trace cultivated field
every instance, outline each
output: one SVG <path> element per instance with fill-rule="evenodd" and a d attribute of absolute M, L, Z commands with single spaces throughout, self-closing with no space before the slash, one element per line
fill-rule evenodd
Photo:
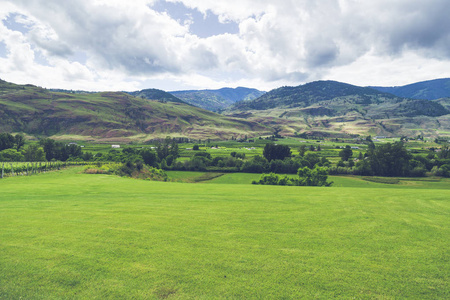
<path fill-rule="evenodd" d="M 332 177 L 335 187 L 304 187 L 256 186 L 249 184 L 232 184 L 252 179 L 252 174 L 228 174 L 215 178 L 209 183 L 150 182 L 107 175 L 78 174 L 80 167 L 28 177 L 22 176 L 0 179 L 0 299 L 98 299 L 113 298 L 122 299 L 141 298 L 150 299 L 273 298 L 280 299 L 329 298 L 384 299 L 445 299 L 450 297 L 449 258 L 450 238 L 450 182 L 446 180 L 401 181 L 397 184 L 385 184 L 352 177 Z M 178 179 L 195 178 L 191 173 L 177 173 Z"/>

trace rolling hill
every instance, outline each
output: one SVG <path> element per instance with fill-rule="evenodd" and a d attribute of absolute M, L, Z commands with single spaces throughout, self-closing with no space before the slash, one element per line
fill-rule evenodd
<path fill-rule="evenodd" d="M 173 95 L 160 90 L 151 89 L 135 92 L 137 97 L 121 92 L 106 92 L 98 93 L 78 92 L 72 93 L 52 91 L 30 85 L 18 85 L 0 80 L 0 132 L 20 132 L 37 137 L 48 136 L 58 139 L 67 139 L 106 141 L 144 141 L 169 135 L 175 137 L 187 137 L 197 139 L 228 139 L 232 137 L 269 135 L 275 132 L 288 136 L 302 135 L 332 137 L 342 137 L 356 135 L 415 136 L 419 134 L 426 136 L 450 136 L 450 97 L 437 100 L 415 100 L 401 97 L 364 87 L 360 87 L 333 81 L 318 81 L 295 87 L 282 87 L 271 91 L 256 99 L 237 102 L 221 114 L 215 113 L 186 103 Z M 221 93 L 230 92 L 229 98 L 236 100 L 240 94 L 236 94 L 234 90 L 222 89 Z"/>
<path fill-rule="evenodd" d="M 438 79 L 410 84 L 409 85 L 394 87 L 380 87 L 374 86 L 372 88 L 382 92 L 390 93 L 397 96 L 402 97 L 416 99 L 430 100 L 434 100 L 442 98 L 446 98 L 450 97 L 450 78 L 446 78 L 444 79 Z"/>
<path fill-rule="evenodd" d="M 0 81 L 0 132 L 21 132 L 35 136 L 51 136 L 57 138 L 91 139 L 100 141 L 137 140 L 143 141 L 168 136 L 198 138 L 229 138 L 233 136 L 247 135 L 251 136 L 257 134 L 272 132 L 263 126 L 251 121 L 227 117 L 177 101 L 169 103 L 166 99 L 151 100 L 135 97 L 125 93 L 117 92 L 110 92 L 82 94 L 74 94 L 55 92 L 31 85 L 21 85 Z M 165 96 L 164 92 L 156 92 L 161 96 Z"/>
<path fill-rule="evenodd" d="M 318 81 L 295 87 L 283 87 L 273 90 L 254 100 L 237 103 L 225 111 L 226 115 L 242 117 L 277 128 L 282 134 L 291 135 L 302 132 L 306 132 L 316 136 L 333 136 L 345 134 L 378 134 L 390 136 L 403 134 L 414 135 L 418 132 L 427 135 L 437 135 L 441 132 L 448 132 L 450 125 L 450 117 L 447 103 L 449 99 L 443 99 L 434 101 L 409 99 L 378 91 L 372 88 L 360 87 L 334 81 Z"/>
<path fill-rule="evenodd" d="M 219 111 L 225 109 L 230 106 L 237 102 L 241 101 L 252 100 L 261 96 L 266 92 L 259 91 L 259 90 L 241 87 L 233 89 L 234 88 L 224 88 L 216 90 L 201 90 L 179 91 L 170 92 L 170 93 L 186 102 L 186 103 L 212 111 Z"/>
<path fill-rule="evenodd" d="M 388 93 L 384 93 L 370 88 L 360 87 L 334 81 L 318 81 L 295 87 L 283 87 L 273 90 L 254 100 L 236 103 L 232 108 L 234 110 L 246 111 L 247 110 L 265 110 L 277 108 L 290 109 L 294 109 L 303 108 L 303 113 L 315 116 L 325 115 L 332 116 L 344 115 L 350 112 L 357 112 L 364 116 L 372 118 L 381 118 L 387 116 L 391 116 L 412 117 L 422 115 L 435 117 L 445 115 L 449 113 L 446 108 L 437 102 L 421 100 L 414 100 L 395 96 Z"/>

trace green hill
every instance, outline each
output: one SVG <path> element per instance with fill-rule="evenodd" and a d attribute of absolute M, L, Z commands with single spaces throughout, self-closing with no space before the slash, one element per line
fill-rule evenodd
<path fill-rule="evenodd" d="M 203 108 L 212 111 L 219 111 L 225 109 L 230 106 L 237 102 L 255 99 L 266 93 L 255 89 L 251 89 L 242 87 L 234 88 L 224 88 L 217 90 L 201 90 L 179 91 L 169 92 L 172 94 L 186 102 L 195 106 Z"/>
<path fill-rule="evenodd" d="M 83 94 L 73 94 L 54 92 L 31 85 L 17 85 L 0 80 L 0 132 L 21 132 L 36 136 L 52 136 L 56 138 L 66 138 L 89 139 L 110 141 L 117 140 L 143 140 L 168 136 L 199 138 L 229 138 L 233 136 L 248 135 L 271 132 L 264 127 L 251 121 L 237 119 L 224 116 L 179 102 L 168 102 L 160 100 L 151 100 L 134 97 L 126 93 L 110 92 Z"/>

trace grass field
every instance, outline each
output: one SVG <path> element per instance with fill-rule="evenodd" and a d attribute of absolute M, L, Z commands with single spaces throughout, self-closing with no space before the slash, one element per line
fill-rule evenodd
<path fill-rule="evenodd" d="M 211 184 L 142 181 L 106 175 L 78 174 L 80 167 L 28 177 L 16 177 L 0 180 L 0 299 L 103 299 L 107 298 L 128 299 L 144 298 L 149 299 L 273 298 L 280 299 L 329 298 L 384 299 L 448 299 L 450 295 L 449 261 L 450 235 L 450 192 L 448 181 L 422 181 L 422 189 L 403 184 L 391 185 L 365 181 L 346 176 L 330 188 L 263 186 L 230 184 L 244 179 L 249 174 L 226 174 L 213 180 Z M 226 179 L 228 184 L 213 184 Z"/>

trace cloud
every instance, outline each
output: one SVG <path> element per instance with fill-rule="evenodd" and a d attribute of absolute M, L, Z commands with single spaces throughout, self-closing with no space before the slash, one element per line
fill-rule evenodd
<path fill-rule="evenodd" d="M 338 80 L 343 77 L 356 84 L 369 84 L 362 79 L 380 82 L 387 78 L 399 82 L 385 66 L 404 71 L 407 77 L 418 70 L 413 65 L 421 63 L 420 75 L 411 76 L 420 80 L 438 77 L 450 76 L 450 72 L 435 65 L 450 61 L 450 7 L 445 0 L 383 0 L 371 1 L 349 0 L 280 0 L 275 2 L 267 0 L 236 0 L 220 1 L 198 0 L 138 0 L 134 1 L 104 0 L 77 0 L 71 1 L 45 0 L 4 0 L 4 11 L 0 13 L 0 41 L 8 53 L 0 69 L 10 79 L 19 77 L 31 79 L 38 75 L 43 85 L 78 85 L 127 88 L 150 82 L 160 82 L 165 78 L 176 86 L 206 88 L 218 84 L 236 85 L 246 82 L 273 87 L 278 84 L 292 85 L 333 76 Z M 234 24 L 202 31 L 197 28 L 206 21 Z M 174 17 L 164 8 L 168 1 L 183 17 Z M 5 23 L 9 16 L 18 27 Z M 372 78 L 374 67 L 379 78 Z M 61 76 L 51 81 L 52 76 Z"/>

